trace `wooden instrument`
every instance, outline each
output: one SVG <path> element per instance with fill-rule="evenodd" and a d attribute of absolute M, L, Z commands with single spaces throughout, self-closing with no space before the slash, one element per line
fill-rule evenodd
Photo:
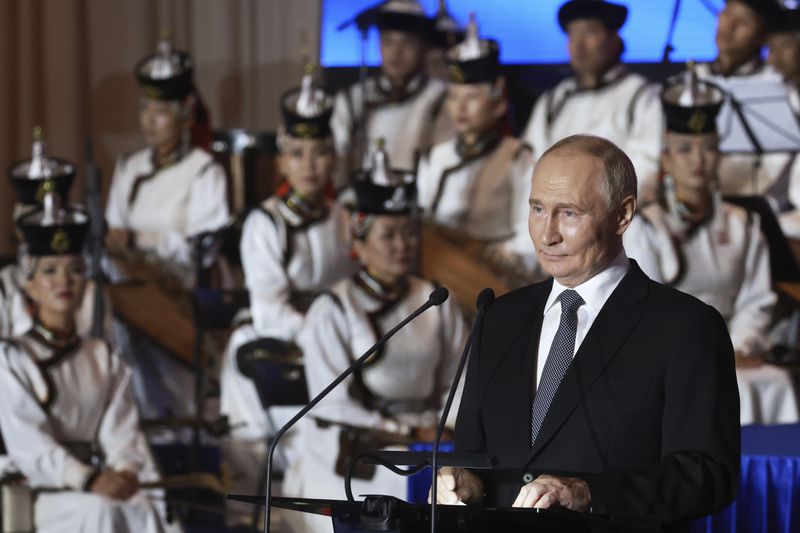
<path fill-rule="evenodd" d="M 473 315 L 477 296 L 484 288 L 492 288 L 497 296 L 533 281 L 527 274 L 508 265 L 502 265 L 491 259 L 489 252 L 491 243 L 471 238 L 460 232 L 429 223 L 422 223 L 421 232 L 421 255 L 420 272 L 422 277 L 432 280 L 448 288 L 468 316 Z"/>
<path fill-rule="evenodd" d="M 197 472 L 199 473 L 184 474 L 165 477 L 158 481 L 139 484 L 141 489 L 165 489 L 169 490 L 198 488 L 212 491 L 223 495 L 229 492 L 230 484 L 227 480 L 221 479 L 209 473 Z"/>
<path fill-rule="evenodd" d="M 191 301 L 191 294 L 168 273 L 132 254 L 111 256 L 117 270 L 129 281 L 108 286 L 114 313 L 124 322 L 170 353 L 180 362 L 190 368 L 194 368 L 195 329 Z"/>
<path fill-rule="evenodd" d="M 788 296 L 797 303 L 800 304 L 800 283 L 794 282 L 781 282 L 777 284 L 777 288 Z"/>

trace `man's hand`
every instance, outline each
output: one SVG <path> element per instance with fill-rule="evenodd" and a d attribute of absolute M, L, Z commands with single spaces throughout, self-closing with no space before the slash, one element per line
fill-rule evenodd
<path fill-rule="evenodd" d="M 446 504 L 457 504 L 458 502 L 471 503 L 477 503 L 482 499 L 484 492 L 484 488 L 482 480 L 477 476 L 468 470 L 462 468 L 444 467 L 438 471 L 437 490 L 437 503 Z M 428 497 L 428 502 L 432 501 L 430 491 Z"/>
<path fill-rule="evenodd" d="M 100 473 L 94 480 L 89 488 L 92 493 L 102 495 L 115 500 L 127 500 L 139 490 L 139 484 L 137 476 L 129 471 L 118 471 L 108 470 Z"/>
<path fill-rule="evenodd" d="M 579 478 L 566 478 L 547 475 L 541 475 L 533 481 L 522 487 L 512 506 L 526 508 L 541 508 L 562 507 L 581 512 L 588 510 L 591 502 L 591 495 L 587 483 Z"/>
<path fill-rule="evenodd" d="M 105 243 L 108 249 L 112 251 L 122 251 L 129 248 L 132 240 L 132 235 L 131 231 L 121 228 L 110 228 L 105 237 Z"/>

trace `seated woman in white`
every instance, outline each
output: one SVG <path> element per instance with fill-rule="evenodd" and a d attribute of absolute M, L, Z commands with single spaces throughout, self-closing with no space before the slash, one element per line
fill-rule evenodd
<path fill-rule="evenodd" d="M 88 223 L 87 213 L 75 208 L 58 209 L 49 202 L 45 210 L 24 215 L 18 222 L 25 239 L 26 251 L 21 261 L 26 278 L 25 291 L 35 307 L 35 324 L 26 334 L 0 342 L 0 425 L 11 468 L 23 476 L 30 487 L 41 490 L 36 497 L 34 508 L 35 529 L 39 532 L 135 533 L 164 531 L 163 506 L 153 499 L 153 494 L 140 489 L 140 483 L 157 481 L 158 474 L 139 425 L 139 420 L 130 385 L 130 373 L 126 365 L 104 341 L 77 334 L 75 316 L 85 289 L 84 263 L 81 250 Z"/>
<path fill-rule="evenodd" d="M 48 155 L 43 132 L 38 126 L 34 131 L 34 138 L 31 158 L 13 164 L 9 170 L 9 175 L 15 195 L 13 217 L 15 221 L 22 216 L 41 206 L 46 195 L 51 194 L 57 195 L 61 202 L 66 202 L 75 176 L 76 167 L 71 162 Z M 25 280 L 20 266 L 15 262 L 0 269 L 0 337 L 10 337 L 24 334 L 33 326 L 33 320 L 23 288 Z M 91 281 L 86 284 L 86 294 L 78 314 L 76 328 L 79 334 L 89 334 L 93 324 L 95 284 Z M 103 328 L 106 338 L 111 338 L 111 317 L 110 308 L 106 306 L 103 321 Z M 24 255 L 24 241 L 20 246 L 18 256 Z"/>
<path fill-rule="evenodd" d="M 466 336 L 466 328 L 456 303 L 452 299 L 425 312 L 401 330 L 358 371 L 346 380 L 315 408 L 299 430 L 297 458 L 287 473 L 284 489 L 286 494 L 314 498 L 343 498 L 345 480 L 341 474 L 352 451 L 340 446 L 343 435 L 359 449 L 358 442 L 367 448 L 406 443 L 410 440 L 431 441 L 443 400 L 450 386 Z M 385 333 L 427 300 L 436 285 L 410 274 L 418 250 L 413 221 L 410 215 L 412 189 L 410 185 L 376 185 L 369 176 L 353 182 L 357 204 L 351 218 L 354 249 L 363 267 L 357 274 L 338 283 L 313 303 L 297 341 L 304 353 L 309 396 L 316 395 Z M 353 483 L 353 494 L 385 494 L 406 498 L 406 480 L 381 467 L 371 472 L 357 473 Z M 331 528 L 319 517 L 305 517 L 307 530 L 321 531 Z"/>
<path fill-rule="evenodd" d="M 717 171 L 720 157 L 715 119 L 722 100 L 721 92 L 714 86 L 698 81 L 690 69 L 682 80 L 666 87 L 662 97 L 667 126 L 662 163 L 666 173 L 660 200 L 644 206 L 622 239 L 629 257 L 638 260 L 644 271 L 652 278 L 673 286 L 716 308 L 726 320 L 736 355 L 741 402 L 741 423 L 785 423 L 798 421 L 797 405 L 790 378 L 785 371 L 763 363 L 763 356 L 770 347 L 767 337 L 776 297 L 771 288 L 768 246 L 759 228 L 759 217 L 722 200 L 718 188 Z"/>
<path fill-rule="evenodd" d="M 109 228 L 107 244 L 112 251 L 133 248 L 149 253 L 151 257 L 187 267 L 191 264 L 189 237 L 222 227 L 229 219 L 225 173 L 207 150 L 211 135 L 208 113 L 201 101 L 193 80 L 194 60 L 188 53 L 173 51 L 169 41 L 161 40 L 156 53 L 143 59 L 136 67 L 136 76 L 140 87 L 139 110 L 139 123 L 147 147 L 119 158 L 114 171 L 106 209 L 106 218 Z"/>
<path fill-rule="evenodd" d="M 288 91 L 281 100 L 284 123 L 278 136 L 280 170 L 286 181 L 279 191 L 253 210 L 245 221 L 241 243 L 241 256 L 250 302 L 251 323 L 236 328 L 228 343 L 221 371 L 221 413 L 227 416 L 232 427 L 231 438 L 223 442 L 224 454 L 237 487 L 243 493 L 256 492 L 261 469 L 253 467 L 263 462 L 266 438 L 272 429 L 253 382 L 240 372 L 236 352 L 247 342 L 266 337 L 292 343 L 302 325 L 306 310 L 316 295 L 355 271 L 356 265 L 349 255 L 346 213 L 340 205 L 329 198 L 336 158 L 329 123 L 332 110 L 332 98 L 321 90 L 313 88 L 311 75 L 305 75 L 301 87 Z M 279 425 L 293 412 L 293 408 L 275 408 L 268 411 Z M 249 518 L 251 513 L 246 511 L 242 516 Z"/>
<path fill-rule="evenodd" d="M 108 226 L 106 244 L 111 256 L 123 260 L 114 263 L 110 276 L 113 281 L 124 281 L 125 273 L 118 263 L 145 261 L 157 272 L 153 277 L 166 280 L 168 286 L 191 289 L 195 283 L 189 238 L 202 233 L 217 230 L 226 224 L 229 218 L 225 172 L 206 150 L 211 138 L 209 119 L 193 81 L 194 59 L 187 53 L 174 51 L 168 41 L 162 39 L 156 53 L 145 58 L 136 66 L 135 73 L 139 86 L 139 123 L 147 147 L 118 158 L 112 179 L 105 213 Z M 133 367 L 135 395 L 145 417 L 178 416 L 194 416 L 194 378 L 191 372 L 163 348 L 140 333 L 119 324 L 115 332 L 122 351 Z"/>
<path fill-rule="evenodd" d="M 496 41 L 479 39 L 477 25 L 473 18 L 468 26 L 465 40 L 450 50 L 447 55 L 449 83 L 445 105 L 457 136 L 434 146 L 420 161 L 417 177 L 419 203 L 430 221 L 464 232 L 471 237 L 490 243 L 493 257 L 513 265 L 525 259 L 530 270 L 534 263 L 527 226 L 529 208 L 527 203 L 532 167 L 531 148 L 517 138 L 503 133 L 503 120 L 507 114 L 508 104 L 505 94 L 505 82 L 499 62 L 499 46 Z"/>

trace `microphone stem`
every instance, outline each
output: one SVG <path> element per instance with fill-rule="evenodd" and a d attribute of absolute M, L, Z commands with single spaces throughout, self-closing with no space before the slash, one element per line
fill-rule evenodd
<path fill-rule="evenodd" d="M 265 509 L 265 516 L 264 533 L 269 533 L 270 529 L 271 484 L 272 474 L 273 457 L 279 439 L 337 386 L 348 377 L 358 368 L 382 345 L 398 331 L 426 310 L 435 304 L 430 298 L 428 301 L 386 333 L 366 352 L 361 356 L 323 390 L 318 394 L 275 434 L 268 452 L 266 470 Z"/>
<path fill-rule="evenodd" d="M 471 346 L 474 333 L 479 328 L 479 322 L 482 320 L 485 308 L 479 310 L 475 323 L 468 337 L 457 368 L 454 381 L 450 389 L 435 436 L 433 445 L 431 466 L 432 470 L 431 493 L 431 533 L 436 533 L 437 522 L 436 518 L 438 477 L 437 473 L 438 465 L 438 449 L 450 410 L 464 369 Z"/>

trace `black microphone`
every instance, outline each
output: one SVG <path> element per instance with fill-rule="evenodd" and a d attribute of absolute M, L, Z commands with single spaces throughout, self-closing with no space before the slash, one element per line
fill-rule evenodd
<path fill-rule="evenodd" d="M 332 382 L 318 394 L 275 434 L 267 456 L 265 510 L 265 518 L 264 533 L 269 533 L 270 523 L 271 489 L 271 482 L 273 458 L 277 443 L 282 436 L 336 387 L 365 362 L 376 350 L 382 346 L 403 327 L 425 311 L 431 307 L 441 305 L 449 296 L 449 291 L 443 287 L 439 287 L 432 292 L 427 301 L 379 339 L 376 343 L 346 369 Z"/>
<path fill-rule="evenodd" d="M 448 416 L 451 409 L 459 382 L 464 369 L 471 346 L 474 334 L 481 324 L 486 311 L 494 301 L 495 297 L 494 291 L 490 288 L 485 288 L 479 294 L 476 300 L 477 314 L 466 343 L 458 366 L 436 431 L 433 445 L 431 467 L 432 472 L 431 493 L 431 533 L 436 533 L 436 521 L 437 491 L 438 449 Z"/>

